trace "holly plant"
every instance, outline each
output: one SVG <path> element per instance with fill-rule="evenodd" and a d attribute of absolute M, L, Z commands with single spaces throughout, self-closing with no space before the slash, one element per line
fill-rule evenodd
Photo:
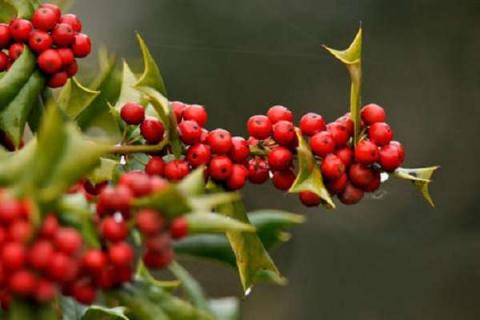
<path fill-rule="evenodd" d="M 362 29 L 347 49 L 342 51 L 326 47 L 327 51 L 346 66 L 351 78 L 350 111 L 330 123 L 314 111 L 303 115 L 297 123 L 291 109 L 278 105 L 270 107 L 265 114 L 253 115 L 246 123 L 249 137 L 234 136 L 228 130 L 207 126 L 208 112 L 202 105 L 169 100 L 165 84 L 159 69 L 142 37 L 137 37 L 144 64 L 143 73 L 134 73 L 127 63 L 101 51 L 98 70 L 89 82 L 82 83 L 74 76 L 79 70 L 77 59 L 88 56 L 93 48 L 89 36 L 82 33 L 82 21 L 75 15 L 62 12 L 61 6 L 32 0 L 0 0 L 0 97 L 0 265 L 0 318 L 14 320 L 37 319 L 116 319 L 131 320 L 239 319 L 237 298 L 209 299 L 199 284 L 175 258 L 185 256 L 216 261 L 236 269 L 245 295 L 259 282 L 286 283 L 268 252 L 288 239 L 288 229 L 303 222 L 304 216 L 277 210 L 257 210 L 250 213 L 244 206 L 239 191 L 248 183 L 255 185 L 270 182 L 283 193 L 297 193 L 304 206 L 322 206 L 326 210 L 334 209 L 338 203 L 352 205 L 359 202 L 366 193 L 376 192 L 390 176 L 414 183 L 429 204 L 434 206 L 428 188 L 436 167 L 409 169 L 401 167 L 405 157 L 403 145 L 395 139 L 384 109 L 375 103 L 361 105 L 362 61 Z"/>

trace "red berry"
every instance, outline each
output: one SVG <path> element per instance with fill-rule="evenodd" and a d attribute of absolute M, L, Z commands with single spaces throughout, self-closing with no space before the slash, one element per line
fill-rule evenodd
<path fill-rule="evenodd" d="M 347 127 L 343 124 L 339 122 L 332 122 L 334 123 L 330 123 L 327 127 L 328 133 L 329 131 L 332 136 L 333 140 L 334 140 L 337 147 L 342 147 L 346 145 L 350 137 Z"/>
<path fill-rule="evenodd" d="M 269 176 L 269 168 L 267 162 L 261 158 L 257 158 L 249 160 L 248 165 L 248 178 L 251 183 L 257 184 L 261 184 L 268 180 Z"/>
<path fill-rule="evenodd" d="M 110 265 L 105 268 L 101 269 L 95 276 L 95 282 L 98 287 L 105 290 L 111 289 L 114 286 L 115 282 L 115 277 L 114 272 L 118 272 L 118 268 L 114 268 L 114 267 Z"/>
<path fill-rule="evenodd" d="M 399 155 L 401 159 L 401 162 L 403 162 L 405 157 L 405 152 L 403 147 L 401 143 L 397 141 L 392 141 L 388 144 L 391 146 L 397 148 L 398 152 L 399 150 Z"/>
<path fill-rule="evenodd" d="M 130 125 L 137 125 L 141 123 L 145 118 L 145 110 L 143 106 L 139 104 L 132 102 L 127 102 L 121 109 L 120 115 L 123 121 Z"/>
<path fill-rule="evenodd" d="M 82 31 L 82 26 L 81 22 L 76 15 L 72 14 L 66 14 L 62 16 L 61 17 L 59 23 L 65 23 L 71 25 L 74 31 L 78 33 Z"/>
<path fill-rule="evenodd" d="M 78 266 L 74 259 L 62 253 L 58 252 L 53 254 L 52 258 L 50 260 L 47 268 L 45 269 L 51 279 L 63 283 L 69 282 L 73 280 L 76 276 L 78 272 Z"/>
<path fill-rule="evenodd" d="M 368 130 L 368 135 L 370 140 L 376 144 L 376 145 L 381 146 L 388 144 L 393 138 L 393 133 L 390 127 L 387 123 L 382 122 L 378 122 L 371 125 Z"/>
<path fill-rule="evenodd" d="M 250 117 L 247 123 L 247 128 L 250 135 L 257 139 L 262 140 L 263 140 L 271 136 L 272 132 L 272 124 L 270 120 L 267 116 L 261 115 L 255 115 L 251 117 Z"/>
<path fill-rule="evenodd" d="M 125 221 L 118 221 L 112 217 L 107 217 L 102 221 L 101 228 L 101 233 L 104 238 L 109 241 L 114 242 L 118 242 L 123 241 L 127 238 L 129 230 L 127 225 Z"/>
<path fill-rule="evenodd" d="M 384 122 L 386 118 L 386 115 L 384 109 L 378 105 L 373 103 L 365 106 L 361 109 L 361 117 L 363 121 L 364 121 L 366 125 L 371 125 L 377 122 Z"/>
<path fill-rule="evenodd" d="M 357 163 L 356 163 L 351 166 L 351 167 L 349 171 L 349 177 L 351 182 L 356 186 L 362 189 L 363 190 L 365 190 L 367 186 L 371 183 L 375 176 L 375 171 L 372 169 L 361 164 Z"/>
<path fill-rule="evenodd" d="M 61 23 L 57 25 L 56 24 L 55 28 L 52 33 L 53 42 L 59 47 L 67 47 L 71 45 L 75 40 L 76 39 L 75 32 L 70 24 L 62 23 Z M 83 46 L 88 45 L 85 43 L 86 39 L 81 39 L 82 43 L 80 44 Z M 88 53 L 87 53 L 82 56 L 87 56 L 90 51 L 90 49 L 88 49 Z M 81 55 L 75 54 L 76 56 L 80 56 Z M 84 47 L 82 47 L 83 51 Z"/>
<path fill-rule="evenodd" d="M 373 178 L 370 183 L 366 186 L 365 191 L 368 192 L 373 192 L 379 188 L 381 184 L 381 177 L 380 173 L 376 171 Z"/>
<path fill-rule="evenodd" d="M 282 120 L 285 121 L 292 122 L 293 120 L 293 115 L 291 111 L 287 108 L 283 106 L 279 105 L 277 105 L 272 107 L 268 110 L 267 115 L 273 125 L 274 124 Z"/>
<path fill-rule="evenodd" d="M 243 163 L 247 160 L 250 153 L 248 142 L 242 137 L 238 137 L 238 136 L 232 138 L 232 147 L 228 155 L 232 161 L 236 162 L 237 163 Z"/>
<path fill-rule="evenodd" d="M 132 281 L 134 274 L 134 272 L 132 266 L 125 266 L 121 267 L 117 267 L 115 268 L 114 279 L 114 284 L 119 285 L 123 284 L 124 283 Z"/>
<path fill-rule="evenodd" d="M 156 176 L 152 176 L 150 179 L 150 181 L 152 193 L 154 193 L 162 191 L 169 186 L 168 181 L 160 177 Z"/>
<path fill-rule="evenodd" d="M 90 39 L 87 35 L 80 33 L 74 36 L 74 40 L 72 46 L 72 50 L 75 56 L 81 58 L 85 57 L 89 55 L 91 51 L 91 41 Z M 55 36 L 54 39 L 55 41 Z"/>
<path fill-rule="evenodd" d="M 121 242 L 115 244 L 110 247 L 108 252 L 110 261 L 114 266 L 119 267 L 123 267 L 132 265 L 134 257 L 134 252 L 130 245 L 125 242 Z"/>
<path fill-rule="evenodd" d="M 379 153 L 380 157 L 379 162 L 383 169 L 388 172 L 392 172 L 399 167 L 403 162 L 401 150 L 396 144 L 389 144 L 383 147 L 382 147 Z"/>
<path fill-rule="evenodd" d="M 289 146 L 296 141 L 296 137 L 295 128 L 293 124 L 293 123 L 283 120 L 281 120 L 274 124 L 273 129 L 273 137 L 277 143 L 278 142 L 280 145 Z"/>
<path fill-rule="evenodd" d="M 148 238 L 146 241 L 145 245 L 146 249 L 155 253 L 160 253 L 164 251 L 169 250 L 171 247 L 171 239 L 169 233 L 160 233 L 153 237 Z"/>
<path fill-rule="evenodd" d="M 68 255 L 73 255 L 77 253 L 81 248 L 83 244 L 83 240 L 80 234 L 76 229 L 72 228 L 61 228 L 58 232 L 54 240 L 55 247 L 60 251 Z"/>
<path fill-rule="evenodd" d="M 165 130 L 163 123 L 156 119 L 147 117 L 141 124 L 140 127 L 141 134 L 147 142 L 147 143 L 152 144 L 156 144 L 162 141 L 164 136 Z"/>
<path fill-rule="evenodd" d="M 29 241 L 33 234 L 33 228 L 31 223 L 23 220 L 18 220 L 14 222 L 13 222 L 8 229 L 8 235 L 10 240 L 16 242 L 25 243 Z"/>
<path fill-rule="evenodd" d="M 83 184 L 83 186 L 86 192 L 87 192 L 91 195 L 96 196 L 100 194 L 108 185 L 108 181 L 106 181 L 100 182 L 96 184 L 92 184 L 90 181 L 86 180 Z"/>
<path fill-rule="evenodd" d="M 28 256 L 29 260 L 29 264 L 34 268 L 41 271 L 45 269 L 48 265 L 54 253 L 54 248 L 52 244 L 48 241 L 44 240 L 39 240 L 30 248 Z"/>
<path fill-rule="evenodd" d="M 197 144 L 190 147 L 189 148 L 187 152 L 186 158 L 189 164 L 194 168 L 198 167 L 202 165 L 207 165 L 210 160 L 211 154 L 210 147 L 204 144 L 200 143 Z"/>
<path fill-rule="evenodd" d="M 207 129 L 203 128 L 202 129 L 202 133 L 200 137 L 200 142 L 205 144 L 206 143 L 209 132 Z"/>
<path fill-rule="evenodd" d="M 75 59 L 72 50 L 69 48 L 58 48 L 57 51 L 62 61 L 63 66 L 69 66 L 75 62 Z"/>
<path fill-rule="evenodd" d="M 66 71 L 68 76 L 71 77 L 75 76 L 77 74 L 78 70 L 78 65 L 76 61 L 74 60 L 72 64 L 65 66 L 65 71 Z M 63 61 L 63 58 L 62 59 Z"/>
<path fill-rule="evenodd" d="M 9 58 L 5 53 L 0 51 L 0 72 L 3 72 L 7 70 L 9 65 Z"/>
<path fill-rule="evenodd" d="M 21 243 L 11 242 L 4 245 L 2 249 L 0 259 L 1 263 L 5 269 L 10 270 L 16 270 L 22 268 L 26 262 L 27 256 L 26 248 Z"/>
<path fill-rule="evenodd" d="M 45 238 L 50 239 L 52 239 L 58 231 L 59 227 L 58 219 L 54 215 L 50 214 L 45 217 L 42 226 L 40 230 L 40 235 Z"/>
<path fill-rule="evenodd" d="M 349 167 L 352 162 L 353 156 L 353 150 L 349 147 L 344 147 L 340 149 L 338 149 L 335 151 L 335 155 L 340 158 L 345 165 L 345 167 Z"/>
<path fill-rule="evenodd" d="M 174 258 L 174 254 L 173 250 L 166 250 L 159 253 L 151 251 L 152 250 L 147 250 L 144 255 L 142 259 L 146 267 L 153 269 L 160 269 L 164 268 L 170 264 L 173 260 Z"/>
<path fill-rule="evenodd" d="M 34 294 L 36 301 L 42 303 L 47 303 L 53 301 L 57 293 L 57 289 L 53 283 L 49 281 L 44 279 L 41 279 L 37 281 L 37 285 Z"/>
<path fill-rule="evenodd" d="M 200 142 L 202 131 L 201 127 L 196 121 L 190 120 L 184 120 L 178 125 L 178 129 L 180 137 L 183 142 L 188 145 L 192 145 Z"/>
<path fill-rule="evenodd" d="M 336 194 L 341 193 L 343 192 L 348 182 L 348 178 L 346 174 L 345 173 L 339 178 L 334 180 L 328 181 L 326 186 L 328 190 L 332 195 Z"/>
<path fill-rule="evenodd" d="M 32 23 L 30 21 L 23 19 L 17 19 L 19 18 L 12 20 L 12 22 L 10 22 L 10 31 L 13 38 L 16 42 L 21 42 L 25 43 L 28 42 L 29 36 L 33 29 Z"/>
<path fill-rule="evenodd" d="M 334 141 L 332 136 L 329 132 L 325 131 L 323 131 L 313 135 L 310 140 L 310 146 L 314 154 L 315 154 L 321 157 L 325 157 L 328 154 L 333 152 L 335 148 L 335 141 Z"/>
<path fill-rule="evenodd" d="M 232 161 L 227 157 L 223 155 L 219 156 L 216 156 L 212 158 L 209 165 L 208 170 L 209 175 L 215 180 L 218 181 L 223 181 L 228 179 L 232 173 L 233 167 Z"/>
<path fill-rule="evenodd" d="M 130 211 L 130 204 L 133 199 L 133 193 L 129 188 L 125 186 L 120 185 L 114 188 L 108 186 L 100 193 L 97 205 L 103 211 L 98 213 L 103 214 L 112 214 L 116 212 L 120 212 L 124 215 L 128 215 Z"/>
<path fill-rule="evenodd" d="M 35 31 L 31 33 L 29 40 L 29 47 L 34 51 L 38 53 L 42 52 L 48 49 L 52 46 L 53 42 L 52 38 L 51 37 L 47 32 L 41 31 Z"/>
<path fill-rule="evenodd" d="M 325 130 L 326 128 L 325 122 L 322 116 L 315 113 L 307 113 L 301 118 L 300 123 L 300 129 L 303 135 L 308 136 L 312 136 L 317 133 Z"/>
<path fill-rule="evenodd" d="M 77 281 L 72 285 L 71 292 L 74 299 L 75 299 L 82 304 L 89 305 L 93 303 L 95 301 L 96 297 L 96 291 L 93 285 L 88 281 Z"/>
<path fill-rule="evenodd" d="M 352 184 L 348 182 L 343 192 L 339 195 L 339 199 L 343 204 L 350 205 L 358 203 L 363 197 L 364 193 L 361 189 L 356 187 Z"/>
<path fill-rule="evenodd" d="M 243 165 L 239 164 L 233 164 L 232 171 L 232 173 L 228 179 L 227 178 L 226 184 L 229 190 L 238 190 L 242 188 L 245 184 L 247 180 L 248 176 L 248 172 L 247 168 Z"/>
<path fill-rule="evenodd" d="M 13 294 L 21 296 L 26 297 L 33 295 L 36 289 L 37 281 L 36 277 L 32 272 L 24 270 L 20 270 L 11 275 L 9 279 L 9 289 Z"/>
<path fill-rule="evenodd" d="M 49 74 L 53 74 L 56 73 L 61 70 L 62 66 L 63 66 L 61 57 L 55 49 L 50 49 L 43 51 L 38 57 L 37 61 L 40 69 L 44 72 Z"/>
<path fill-rule="evenodd" d="M 102 271 L 107 265 L 108 260 L 104 252 L 98 249 L 91 249 L 87 251 L 86 251 L 82 259 L 82 265 L 83 267 L 94 275 L 97 273 Z"/>
<path fill-rule="evenodd" d="M 343 124 L 346 128 L 348 132 L 349 135 L 352 136 L 354 131 L 354 124 L 352 119 L 350 113 L 348 113 L 343 116 L 337 119 L 335 122 Z"/>
<path fill-rule="evenodd" d="M 280 190 L 289 190 L 292 185 L 296 178 L 296 177 L 293 171 L 289 169 L 281 171 L 274 171 L 273 174 L 272 178 L 272 182 L 275 187 Z"/>
<path fill-rule="evenodd" d="M 153 156 L 148 162 L 146 166 L 145 167 L 145 171 L 148 175 L 153 176 L 163 176 L 164 174 L 165 167 L 165 163 L 162 157 L 157 156 Z"/>
<path fill-rule="evenodd" d="M 305 206 L 309 207 L 313 207 L 318 206 L 321 202 L 321 198 L 316 194 L 312 192 L 308 191 L 303 191 L 299 193 L 300 202 L 301 201 Z"/>
<path fill-rule="evenodd" d="M 1 24 L 0 25 L 0 50 L 8 47 L 11 41 L 12 37 L 9 25 L 3 23 Z"/>
<path fill-rule="evenodd" d="M 56 5 L 49 3 L 44 3 L 39 6 L 42 8 L 48 8 L 52 10 L 55 14 L 57 22 L 60 19 L 61 15 L 61 9 Z"/>
<path fill-rule="evenodd" d="M 174 101 L 172 102 L 171 103 L 171 107 L 175 115 L 178 124 L 182 119 L 183 113 L 186 107 L 185 103 L 178 101 Z"/>
<path fill-rule="evenodd" d="M 39 8 L 35 10 L 32 16 L 32 23 L 34 27 L 35 28 L 42 31 L 49 31 L 53 29 L 57 23 L 58 21 L 58 17 L 55 11 L 49 8 L 45 7 L 39 7 Z"/>
<path fill-rule="evenodd" d="M 368 140 L 361 140 L 357 145 L 355 149 L 355 160 L 360 163 L 367 165 L 372 164 L 379 160 L 379 154 L 377 145 L 372 142 Z"/>
<path fill-rule="evenodd" d="M 269 167 L 273 170 L 283 170 L 287 169 L 292 165 L 293 161 L 293 155 L 291 151 L 287 148 L 282 146 L 278 146 L 278 147 L 273 148 L 268 155 L 268 161 Z"/>
<path fill-rule="evenodd" d="M 10 46 L 9 51 L 9 56 L 12 61 L 14 61 L 18 59 L 21 55 L 22 54 L 24 49 L 24 45 L 21 43 L 14 43 Z"/>
<path fill-rule="evenodd" d="M 141 233 L 147 236 L 152 236 L 160 232 L 163 228 L 165 223 L 164 219 L 158 211 L 151 209 L 142 209 L 137 212 L 136 219 L 136 224 L 138 228 Z"/>
<path fill-rule="evenodd" d="M 210 146 L 212 153 L 219 155 L 228 153 L 232 147 L 232 138 L 230 132 L 223 129 L 215 129 L 208 134 L 207 139 L 207 144 Z"/>
<path fill-rule="evenodd" d="M 189 105 L 184 109 L 183 114 L 183 119 L 186 120 L 190 120 L 194 121 L 201 127 L 203 127 L 206 123 L 208 119 L 208 115 L 204 107 L 200 105 Z"/>
<path fill-rule="evenodd" d="M 13 222 L 18 219 L 20 219 L 23 217 L 24 213 L 23 214 L 24 209 L 21 202 L 15 199 L 2 199 L 2 201 L 0 201 L 0 222 L 4 224 L 9 224 Z"/>
<path fill-rule="evenodd" d="M 189 174 L 190 170 L 188 164 L 185 160 L 174 160 L 166 164 L 164 174 L 167 179 L 171 181 L 179 181 Z"/>
<path fill-rule="evenodd" d="M 341 177 L 344 173 L 345 171 L 345 166 L 343 162 L 340 158 L 333 154 L 328 154 L 323 160 L 320 167 L 323 176 L 328 179 L 337 179 Z"/>
<path fill-rule="evenodd" d="M 48 80 L 48 81 L 47 85 L 51 88 L 58 88 L 63 87 L 66 83 L 68 79 L 68 73 L 64 71 L 62 71 L 51 75 Z"/>
<path fill-rule="evenodd" d="M 185 237 L 188 233 L 188 228 L 189 228 L 187 219 L 184 217 L 180 217 L 175 219 L 171 222 L 170 229 L 170 234 L 173 239 L 180 239 Z"/>

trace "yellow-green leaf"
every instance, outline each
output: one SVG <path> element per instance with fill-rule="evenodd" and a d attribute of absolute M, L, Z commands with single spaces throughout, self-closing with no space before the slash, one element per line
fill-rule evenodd
<path fill-rule="evenodd" d="M 429 191 L 429 185 L 432 181 L 431 178 L 436 170 L 439 169 L 439 166 L 433 166 L 431 167 L 410 169 L 406 168 L 399 168 L 394 172 L 394 176 L 406 180 L 408 180 L 414 183 L 421 193 L 421 194 L 430 206 L 435 207 L 434 203 Z"/>
<path fill-rule="evenodd" d="M 90 105 L 93 101 L 101 92 L 93 90 L 87 88 L 81 84 L 79 82 L 76 78 L 71 78 L 67 83 L 62 89 L 58 97 L 57 102 L 61 110 L 63 110 L 71 119 L 75 119 L 84 109 Z"/>
<path fill-rule="evenodd" d="M 185 216 L 185 218 L 188 222 L 189 234 L 217 233 L 221 233 L 233 231 L 240 232 L 255 232 L 255 227 L 248 223 L 244 223 L 230 217 L 214 213 L 193 213 Z"/>
<path fill-rule="evenodd" d="M 16 9 L 17 15 L 17 17 L 26 19 L 30 19 L 33 13 L 34 9 L 34 1 L 30 0 L 6 0 Z"/>
<path fill-rule="evenodd" d="M 209 308 L 206 300 L 205 295 L 198 281 L 193 278 L 190 273 L 177 262 L 173 261 L 169 266 L 169 270 L 173 273 L 175 277 L 181 281 L 182 288 L 183 288 L 189 300 L 196 308 L 204 310 L 209 312 Z"/>
<path fill-rule="evenodd" d="M 126 61 L 123 62 L 122 81 L 119 97 L 115 105 L 115 109 L 120 112 L 121 108 L 128 102 L 132 102 L 141 103 L 142 99 L 142 94 L 134 87 L 138 80 L 135 74 L 131 70 Z"/>
<path fill-rule="evenodd" d="M 298 140 L 297 154 L 299 163 L 299 169 L 298 174 L 293 184 L 289 190 L 290 193 L 299 193 L 303 191 L 309 191 L 314 193 L 320 197 L 326 204 L 330 208 L 336 208 L 332 198 L 324 184 L 322 175 L 318 165 L 314 156 L 312 153 L 308 144 L 304 138 L 299 129 L 296 129 Z"/>
<path fill-rule="evenodd" d="M 167 97 L 167 93 L 164 81 L 162 77 L 158 66 L 152 56 L 148 48 L 140 34 L 137 33 L 137 39 L 143 56 L 144 64 L 144 71 L 135 85 L 137 87 L 149 87 L 154 89 L 158 91 Z"/>
<path fill-rule="evenodd" d="M 97 184 L 106 181 L 111 181 L 114 177 L 116 172 L 119 165 L 119 162 L 115 160 L 105 158 L 101 158 L 100 163 L 86 178 L 93 184 Z"/>

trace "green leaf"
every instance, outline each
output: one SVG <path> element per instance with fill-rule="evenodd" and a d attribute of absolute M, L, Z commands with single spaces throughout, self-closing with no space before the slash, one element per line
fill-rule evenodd
<path fill-rule="evenodd" d="M 16 9 L 6 0 L 0 0 L 0 22 L 5 23 L 9 23 L 16 15 Z"/>
<path fill-rule="evenodd" d="M 210 308 L 215 316 L 216 320 L 240 320 L 240 303 L 237 297 L 226 297 L 225 298 L 211 299 L 209 300 L 209 304 Z"/>
<path fill-rule="evenodd" d="M 39 71 L 36 71 L 24 85 L 15 97 L 6 107 L 0 114 L 0 129 L 6 132 L 7 136 L 11 139 L 17 149 L 21 141 L 28 118 L 29 115 L 32 109 L 37 103 L 38 96 L 44 88 L 45 80 Z"/>
<path fill-rule="evenodd" d="M 199 235 L 188 236 L 187 238 L 174 242 L 174 247 L 177 254 L 201 258 L 205 258 L 227 264 L 233 267 L 236 267 L 236 260 L 229 243 L 225 236 L 218 234 L 205 234 Z"/>
<path fill-rule="evenodd" d="M 128 65 L 126 61 L 123 62 L 122 82 L 119 97 L 115 105 L 115 109 L 119 112 L 124 105 L 128 102 L 132 102 L 141 103 L 142 101 L 142 95 L 139 90 L 134 87 L 136 82 L 137 82 L 137 78 Z"/>
<path fill-rule="evenodd" d="M 144 71 L 139 80 L 136 82 L 135 87 L 149 87 L 156 90 L 162 94 L 162 95 L 167 96 L 167 93 L 164 81 L 162 77 L 159 69 L 148 48 L 140 34 L 137 33 L 137 39 L 143 56 L 144 64 Z"/>
<path fill-rule="evenodd" d="M 194 211 L 199 212 L 209 212 L 218 206 L 227 203 L 231 203 L 240 199 L 240 194 L 235 192 L 219 192 L 215 193 L 195 196 L 193 198 L 191 195 L 188 199 L 190 206 Z"/>
<path fill-rule="evenodd" d="M 242 286 L 247 296 L 255 283 L 261 280 L 280 284 L 284 284 L 286 280 L 281 276 L 279 271 L 256 233 L 241 232 L 235 231 L 229 231 L 226 234 L 236 258 L 237 266 L 239 273 Z M 225 204 L 218 206 L 218 211 L 230 217 L 248 224 L 249 220 L 242 202 L 238 201 L 233 203 Z"/>
<path fill-rule="evenodd" d="M 297 154 L 299 163 L 299 172 L 293 184 L 289 190 L 290 193 L 298 193 L 304 191 L 309 191 L 318 195 L 326 204 L 330 208 L 336 208 L 332 198 L 329 193 L 324 184 L 322 175 L 315 158 L 312 153 L 308 144 L 303 137 L 299 129 L 296 129 L 298 140 Z"/>
<path fill-rule="evenodd" d="M 100 158 L 100 163 L 91 173 L 87 175 L 87 179 L 94 185 L 106 181 L 111 181 L 114 177 L 116 173 L 119 166 L 119 162 L 115 160 L 104 158 Z"/>
<path fill-rule="evenodd" d="M 431 182 L 431 178 L 436 170 L 439 169 L 439 166 L 432 166 L 432 167 L 409 169 L 405 168 L 399 168 L 394 172 L 394 176 L 406 180 L 413 182 L 420 192 L 423 197 L 431 207 L 435 207 L 434 203 L 429 191 L 429 185 Z"/>
<path fill-rule="evenodd" d="M 24 320 L 28 319 L 43 320 L 52 320 L 57 319 L 55 309 L 53 304 L 36 305 L 32 305 L 32 303 L 27 301 L 23 301 L 18 299 L 13 299 L 7 313 L 6 319 L 11 320 Z"/>
<path fill-rule="evenodd" d="M 71 119 L 75 119 L 85 108 L 87 108 L 100 93 L 99 91 L 92 90 L 85 87 L 81 84 L 79 82 L 76 78 L 71 78 L 67 83 L 61 90 L 58 97 L 57 102 L 61 110 L 63 110 Z"/>
<path fill-rule="evenodd" d="M 25 147 L 18 151 L 14 153 L 6 152 L 1 152 L 0 163 L 0 185 L 6 186 L 14 183 L 18 181 L 21 176 L 25 174 L 25 169 L 29 164 L 30 161 L 32 161 L 36 148 L 36 140 L 31 140 Z"/>
<path fill-rule="evenodd" d="M 232 218 L 218 214 L 214 213 L 194 213 L 184 216 L 188 222 L 189 230 L 189 234 L 214 233 L 219 233 L 235 231 L 238 232 L 255 232 L 255 227 L 249 224 L 240 222 Z"/>
<path fill-rule="evenodd" d="M 26 19 L 30 19 L 33 13 L 34 9 L 34 1 L 30 0 L 6 0 L 16 9 L 17 17 Z"/>
<path fill-rule="evenodd" d="M 74 300 L 74 299 L 66 297 L 62 295 L 59 299 L 60 308 L 62 312 L 62 320 L 80 320 L 87 308 L 86 306 L 82 305 Z"/>
<path fill-rule="evenodd" d="M 123 307 L 107 308 L 100 306 L 93 305 L 93 306 L 88 307 L 85 313 L 80 320 L 129 320 L 125 314 L 125 308 Z"/>
<path fill-rule="evenodd" d="M 159 280 L 155 278 L 145 266 L 142 260 L 139 260 L 137 269 L 136 274 L 135 276 L 137 280 L 140 280 L 145 282 L 153 286 L 163 289 L 167 290 L 171 290 L 177 288 L 182 283 L 178 280 Z"/>
<path fill-rule="evenodd" d="M 205 192 L 205 168 L 206 167 L 202 166 L 197 168 L 186 177 L 179 182 L 177 186 L 180 191 L 187 195 L 192 195 L 194 196 L 202 194 Z"/>
<path fill-rule="evenodd" d="M 163 213 L 166 217 L 173 218 L 180 215 L 184 214 L 190 211 L 191 209 L 189 202 L 184 194 L 177 189 L 174 185 L 169 185 L 168 187 L 154 194 L 147 197 L 136 199 L 134 202 L 134 206 L 139 207 L 146 207 L 155 209 Z"/>
<path fill-rule="evenodd" d="M 203 290 L 198 282 L 193 278 L 189 272 L 175 261 L 170 264 L 169 269 L 181 282 L 183 288 L 189 300 L 196 308 L 201 309 L 206 311 L 210 311 Z"/>
<path fill-rule="evenodd" d="M 325 46 L 323 47 L 336 58 L 345 64 L 349 72 L 351 80 L 350 101 L 350 110 L 352 119 L 354 123 L 354 143 L 356 144 L 360 138 L 360 119 L 361 97 L 362 75 L 362 64 L 361 60 L 362 52 L 362 28 L 359 29 L 354 39 L 348 48 L 344 50 L 336 50 Z"/>

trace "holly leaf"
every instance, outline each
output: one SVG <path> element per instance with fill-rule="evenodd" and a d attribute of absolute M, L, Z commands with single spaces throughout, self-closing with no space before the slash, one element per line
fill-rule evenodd
<path fill-rule="evenodd" d="M 179 190 L 175 186 L 171 184 L 166 188 L 152 195 L 134 200 L 134 206 L 142 208 L 145 207 L 155 209 L 163 213 L 166 217 L 173 218 L 186 213 L 190 211 L 191 207 L 186 196 Z"/>
<path fill-rule="evenodd" d="M 169 270 L 173 273 L 176 278 L 180 280 L 185 293 L 189 301 L 197 308 L 208 312 L 210 311 L 203 290 L 197 280 L 192 277 L 190 273 L 177 262 L 173 261 L 169 266 Z"/>
<path fill-rule="evenodd" d="M 119 166 L 119 162 L 118 161 L 106 158 L 101 158 L 100 163 L 91 173 L 87 175 L 87 179 L 94 185 L 105 181 L 109 181 L 113 180 Z"/>
<path fill-rule="evenodd" d="M 27 301 L 17 299 L 13 299 L 11 304 L 7 312 L 6 319 L 11 320 L 23 320 L 28 319 L 49 320 L 56 319 L 56 314 L 55 309 L 53 304 L 33 305 Z"/>
<path fill-rule="evenodd" d="M 179 190 L 185 194 L 193 195 L 194 196 L 203 194 L 205 191 L 205 168 L 206 167 L 202 166 L 197 168 L 186 177 L 179 182 L 177 186 Z"/>
<path fill-rule="evenodd" d="M 151 285 L 161 288 L 161 289 L 170 290 L 177 288 L 182 283 L 178 280 L 159 280 L 155 278 L 145 266 L 142 260 L 139 260 L 136 273 L 135 276 L 137 280 L 140 280 L 148 283 Z"/>
<path fill-rule="evenodd" d="M 230 232 L 234 231 L 239 232 L 255 232 L 255 227 L 249 224 L 238 221 L 230 217 L 221 215 L 214 213 L 193 213 L 185 216 L 185 218 L 188 222 L 189 234 L 216 233 Z"/>
<path fill-rule="evenodd" d="M 160 72 L 159 68 L 152 56 L 145 42 L 139 33 L 137 33 L 137 40 L 142 53 L 144 64 L 144 71 L 135 84 L 135 87 L 149 87 L 159 92 L 166 97 L 167 93 L 165 84 Z"/>
<path fill-rule="evenodd" d="M 130 320 L 125 314 L 125 308 L 123 307 L 108 308 L 100 306 L 95 305 L 88 307 L 85 313 L 80 320 Z"/>
<path fill-rule="evenodd" d="M 324 48 L 336 58 L 345 64 L 349 72 L 351 80 L 350 101 L 350 110 L 352 119 L 354 123 L 354 143 L 356 144 L 360 138 L 361 125 L 360 114 L 361 102 L 362 68 L 361 55 L 362 57 L 362 28 L 360 27 L 354 39 L 348 48 L 344 50 L 338 50 L 330 48 L 324 45 Z"/>
<path fill-rule="evenodd" d="M 398 177 L 398 178 L 411 181 L 418 188 L 422 195 L 425 200 L 431 207 L 435 207 L 434 203 L 429 191 L 429 186 L 431 182 L 431 178 L 436 170 L 439 169 L 439 166 L 433 166 L 431 167 L 410 169 L 406 168 L 399 168 L 394 172 L 394 176 Z"/>
<path fill-rule="evenodd" d="M 298 193 L 304 191 L 309 191 L 314 193 L 320 197 L 329 208 L 336 208 L 332 198 L 329 193 L 324 184 L 322 175 L 315 158 L 311 151 L 309 146 L 298 128 L 297 127 L 296 132 L 298 139 L 297 153 L 299 164 L 299 171 L 297 176 L 289 191 L 291 193 Z"/>
<path fill-rule="evenodd" d="M 119 97 L 115 105 L 115 109 L 120 112 L 122 107 L 128 102 L 142 103 L 142 95 L 139 90 L 134 87 L 138 80 L 135 74 L 131 70 L 126 61 L 123 62 L 122 81 Z"/>
<path fill-rule="evenodd" d="M 17 15 L 18 18 L 30 19 L 33 13 L 34 9 L 34 1 L 30 0 L 6 0 L 15 8 Z"/>
<path fill-rule="evenodd" d="M 0 22 L 7 23 L 9 23 L 16 15 L 16 11 L 15 7 L 13 7 L 11 3 L 10 3 L 6 0 L 0 0 Z"/>
<path fill-rule="evenodd" d="M 93 90 L 87 88 L 81 84 L 79 82 L 76 78 L 71 78 L 73 79 L 69 79 L 67 83 L 61 90 L 58 97 L 57 102 L 61 110 L 62 110 L 72 119 L 76 119 L 79 114 L 93 102 L 93 101 L 101 92 Z"/>

